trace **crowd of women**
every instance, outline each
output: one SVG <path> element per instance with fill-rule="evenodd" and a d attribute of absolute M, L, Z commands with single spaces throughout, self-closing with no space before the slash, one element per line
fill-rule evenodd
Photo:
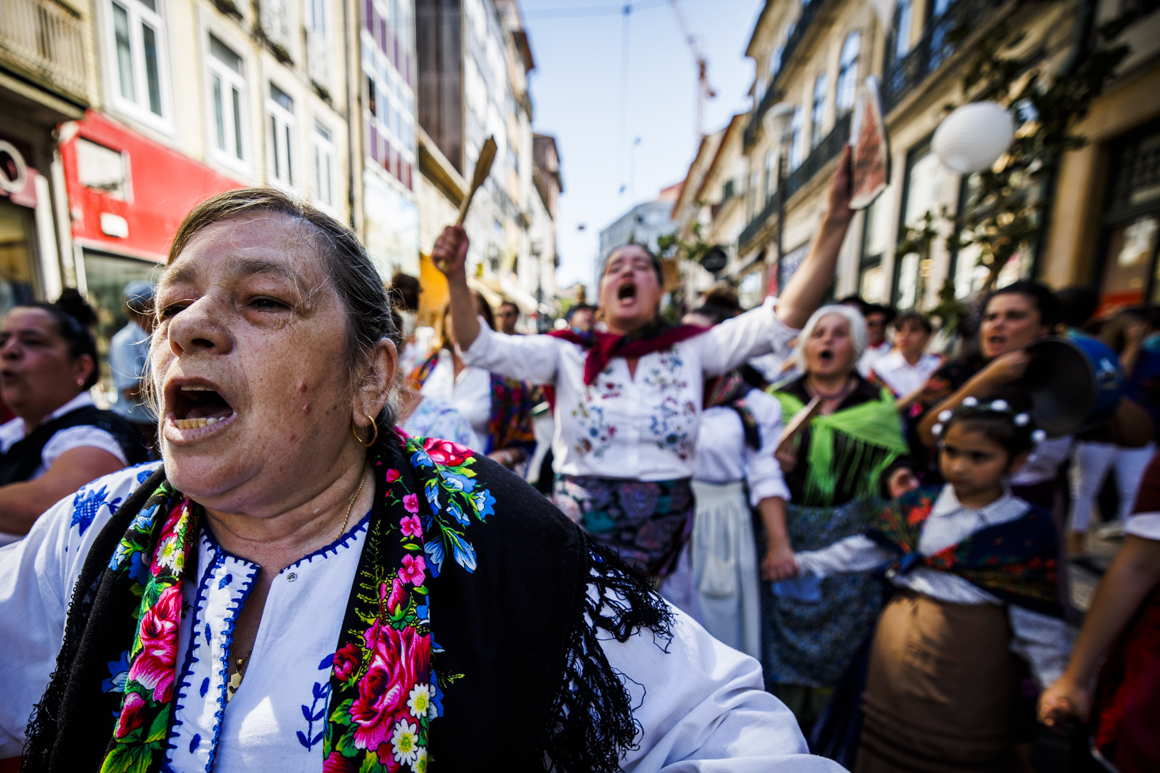
<path fill-rule="evenodd" d="M 825 304 L 850 221 L 848 151 L 808 255 L 778 296 L 744 312 L 731 292 L 715 289 L 678 321 L 660 312 L 665 289 L 661 262 L 639 244 L 614 249 L 604 267 L 594 321 L 542 335 L 513 335 L 514 306 L 498 328 L 489 303 L 467 284 L 464 229 L 446 228 L 431 252 L 450 289 L 431 352 L 407 351 L 415 289 L 396 283 L 394 302 L 351 232 L 327 216 L 269 189 L 234 190 L 199 205 L 180 227 L 156 292 L 149 362 L 159 433 L 147 463 L 141 433 L 88 398 L 99 360 L 80 298 L 14 308 L 0 326 L 0 381 L 14 417 L 0 429 L 0 597 L 0 754 L 29 770 L 415 771 L 496 761 L 518 770 L 1059 771 L 1081 759 L 1127 773 L 1160 767 L 1154 727 L 1160 691 L 1160 466 L 1150 467 L 1160 360 L 1145 313 L 1129 312 L 1093 328 L 1090 299 L 1022 281 L 991 292 L 977 311 L 977 333 L 948 342 L 949 357 L 930 354 L 931 321 L 852 299 Z M 1075 437 L 1045 437 L 1021 387 L 1034 341 L 1050 335 L 1104 335 L 1120 359 L 1126 394 L 1109 418 Z M 1098 510 L 1127 536 L 1072 646 L 1078 615 L 1069 600 L 1070 559 L 1084 559 L 1094 502 L 1110 469 L 1121 505 Z M 519 479 L 536 451 L 533 406 L 543 398 L 553 418 L 547 498 Z M 1063 731 L 1093 743 L 1052 742 Z"/>

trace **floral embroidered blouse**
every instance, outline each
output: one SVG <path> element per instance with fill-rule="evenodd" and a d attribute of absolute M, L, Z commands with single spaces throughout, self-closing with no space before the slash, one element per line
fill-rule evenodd
<path fill-rule="evenodd" d="M 467 364 L 536 384 L 554 384 L 556 391 L 554 453 L 554 469 L 559 474 L 654 481 L 688 478 L 694 474 L 694 457 L 701 411 L 704 377 L 724 374 L 753 357 L 770 353 L 786 354 L 797 331 L 785 325 L 774 313 L 776 299 L 770 297 L 763 305 L 665 349 L 640 357 L 633 377 L 624 358 L 615 356 L 590 386 L 583 383 L 587 352 L 580 345 L 547 335 L 509 336 L 496 333 L 483 324 L 473 344 L 460 354 Z"/>
<path fill-rule="evenodd" d="M 245 676 L 231 700 L 225 698 L 233 627 L 258 574 L 259 566 L 226 552 L 204 528 L 198 539 L 196 579 L 185 584 L 176 658 L 175 713 L 167 738 L 169 770 L 220 772 L 316 773 L 323 769 L 322 743 L 336 645 L 347 599 L 365 541 L 369 517 L 364 516 L 341 539 L 285 568 L 272 583 Z M 600 644 L 611 665 L 625 675 L 643 734 L 622 762 L 626 771 L 719 770 L 726 759 L 743 752 L 745 757 L 728 762 L 729 770 L 835 773 L 842 769 L 830 761 L 810 757 L 793 715 L 764 690 L 758 662 L 717 642 L 692 620 L 678 613 L 665 655 L 650 633 L 636 634 L 622 644 L 607 636 Z M 58 503 L 39 519 L 26 539 L 0 550 L 0 652 L 0 759 L 20 755 L 30 712 L 43 693 L 59 651 L 71 592 L 91 545 L 116 508 L 158 467 L 152 462 L 105 476 Z M 107 689 L 117 691 L 127 677 L 127 663 L 109 662 Z"/>

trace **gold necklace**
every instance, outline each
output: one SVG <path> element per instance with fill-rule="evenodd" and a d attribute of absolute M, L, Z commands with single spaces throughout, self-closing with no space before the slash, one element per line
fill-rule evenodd
<path fill-rule="evenodd" d="M 343 522 L 338 533 L 334 540 L 341 538 L 346 529 L 350 514 L 354 504 L 361 492 L 365 483 L 365 465 L 360 475 L 360 483 L 354 495 L 349 502 Z"/>

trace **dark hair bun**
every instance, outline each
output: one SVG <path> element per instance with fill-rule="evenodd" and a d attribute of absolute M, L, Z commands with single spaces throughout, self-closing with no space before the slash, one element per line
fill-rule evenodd
<path fill-rule="evenodd" d="M 97 321 L 97 313 L 76 288 L 65 288 L 54 305 L 62 311 L 70 316 L 86 328 L 92 327 Z"/>

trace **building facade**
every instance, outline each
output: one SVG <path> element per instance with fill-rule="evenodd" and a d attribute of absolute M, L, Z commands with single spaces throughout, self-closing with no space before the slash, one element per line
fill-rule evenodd
<path fill-rule="evenodd" d="M 554 292 L 554 226 L 546 228 L 552 235 L 549 263 L 542 260 L 548 247 L 534 218 L 555 217 L 536 190 L 531 106 L 527 78 L 535 66 L 517 2 L 509 0 L 417 0 L 420 166 L 421 251 L 425 256 L 442 228 L 453 222 L 486 137 L 494 137 L 498 149 L 488 178 L 474 197 L 464 224 L 471 242 L 467 260 L 469 279 L 494 307 L 505 300 L 515 302 L 534 326 L 541 313 L 540 299 Z M 442 280 L 424 258 L 422 273 L 425 315 L 446 296 Z M 533 255 L 533 241 L 538 243 L 539 253 Z"/>
<path fill-rule="evenodd" d="M 63 123 L 80 119 L 98 97 L 93 42 L 94 10 L 89 0 L 6 0 L 0 20 L 0 316 L 19 303 L 58 296 L 62 288 L 76 283 L 64 172 L 56 128 Z"/>
<path fill-rule="evenodd" d="M 746 52 L 756 63 L 752 112 L 744 117 L 739 165 L 722 164 L 720 194 L 694 162 L 689 179 L 703 175 L 709 182 L 697 208 L 687 203 L 676 215 L 683 230 L 695 215 L 715 238 L 725 242 L 732 225 L 716 229 L 715 220 L 735 216 L 723 204 L 743 192 L 745 220 L 722 276 L 738 286 L 764 271 L 763 284 L 774 293 L 800 264 L 825 211 L 828 183 L 850 133 L 850 115 L 858 88 L 867 74 L 877 75 L 890 140 L 890 186 L 873 205 L 856 216 L 841 251 L 834 292 L 909 309 L 930 310 L 939 303 L 939 290 L 947 284 L 961 302 L 970 299 L 984 285 L 988 271 L 979 264 L 979 247 L 954 247 L 954 220 L 967 212 L 976 182 L 945 169 L 930 148 L 946 105 L 964 103 L 963 79 L 984 43 L 1003 33 L 1024 33 L 1013 54 L 1049 79 L 1088 53 L 1098 26 L 1135 7 L 1117 2 L 1026 3 L 1015 0 L 898 0 L 888 26 L 862 0 L 770 0 L 762 11 Z M 1039 189 L 1049 200 L 1041 233 L 1008 261 L 998 280 L 999 285 L 1034 276 L 1058 288 L 1072 283 L 1100 287 L 1105 310 L 1160 298 L 1157 275 L 1156 123 L 1160 110 L 1157 52 L 1160 15 L 1139 11 L 1118 39 L 1133 50 L 1076 131 L 1091 140 L 1084 148 L 1066 153 L 1056 181 Z M 928 215 L 936 234 L 923 254 L 898 248 Z"/>

